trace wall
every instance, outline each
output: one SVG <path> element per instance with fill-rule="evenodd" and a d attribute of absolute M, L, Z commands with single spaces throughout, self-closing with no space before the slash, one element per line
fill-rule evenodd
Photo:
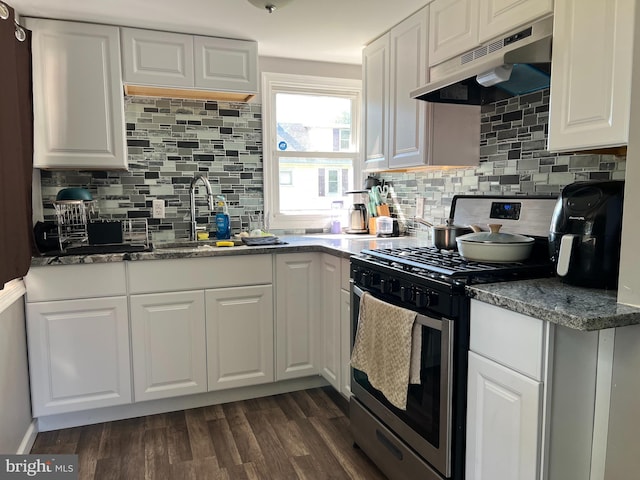
<path fill-rule="evenodd" d="M 510 195 L 530 194 L 557 195 L 565 185 L 579 180 L 602 179 L 624 179 L 626 159 L 620 156 L 595 154 L 552 154 L 545 150 L 548 131 L 549 89 L 481 107 L 481 130 L 479 167 L 398 173 L 384 173 L 377 175 L 393 185 L 395 209 L 400 216 L 406 218 L 415 216 L 415 202 L 418 195 L 425 197 L 424 218 L 441 223 L 448 217 L 452 198 L 457 194 L 487 194 Z"/>
<path fill-rule="evenodd" d="M 129 218 L 147 218 L 153 240 L 168 240 L 188 238 L 190 229 L 189 184 L 195 172 L 207 172 L 214 194 L 226 196 L 233 229 L 248 228 L 249 216 L 263 211 L 262 137 L 261 105 L 253 103 L 230 103 L 138 97 L 125 97 L 125 114 L 129 164 L 129 172 L 105 171 L 41 171 L 41 184 L 45 219 L 54 219 L 53 200 L 60 189 L 67 186 L 81 186 L 89 189 L 97 201 L 101 217 L 114 219 Z M 199 223 L 211 223 L 212 219 L 203 194 L 196 197 Z M 151 203 L 153 199 L 163 199 L 166 206 L 166 219 L 151 219 Z"/>
<path fill-rule="evenodd" d="M 240 104 L 128 97 L 125 106 L 130 172 L 95 172 L 41 171 L 41 181 L 45 218 L 53 219 L 52 201 L 59 189 L 65 186 L 84 186 L 89 188 L 97 199 L 101 215 L 108 218 L 147 217 L 153 240 L 188 239 L 190 222 L 188 188 L 190 179 L 196 171 L 207 171 L 215 193 L 228 197 L 233 230 L 248 229 L 249 215 L 261 214 L 263 210 L 262 121 L 261 105 L 256 103 Z M 594 154 L 552 154 L 545 150 L 548 122 L 549 90 L 482 106 L 481 113 L 480 161 L 478 167 L 468 168 L 377 174 L 393 186 L 394 212 L 402 218 L 414 217 L 416 196 L 425 197 L 424 218 L 440 223 L 448 216 L 452 199 L 455 194 L 492 194 L 509 195 L 532 194 L 558 194 L 564 186 L 578 180 L 601 179 L 624 179 L 627 158 L 621 156 Z M 165 200 L 167 217 L 161 220 L 151 218 L 151 202 L 155 197 Z M 197 203 L 201 210 L 197 221 L 211 223 L 203 196 L 197 196 Z M 291 67 L 275 61 L 279 69 Z"/>
<path fill-rule="evenodd" d="M 26 344 L 24 305 L 24 286 L 21 280 L 8 283 L 0 293 L 0 452 L 5 454 L 28 453 L 31 445 L 23 444 L 32 421 Z M 27 451 L 20 451 L 23 446 Z"/>
<path fill-rule="evenodd" d="M 225 103 L 137 97 L 125 97 L 125 105 L 129 166 L 129 172 L 81 171 L 35 171 L 34 205 L 43 204 L 42 216 L 38 208 L 34 209 L 34 219 L 54 220 L 55 214 L 52 203 L 59 189 L 69 186 L 88 187 L 97 201 L 101 217 L 114 219 L 131 218 L 147 218 L 153 241 L 168 241 L 188 238 L 190 229 L 189 197 L 188 190 L 190 180 L 196 171 L 207 172 L 215 194 L 224 194 L 228 202 L 233 231 L 248 230 L 250 215 L 261 215 L 263 211 L 262 118 L 261 100 L 258 95 L 251 103 Z M 273 57 L 259 57 L 260 72 L 272 72 L 305 75 L 361 79 L 361 66 L 296 60 Z M 165 200 L 166 219 L 151 219 L 151 201 L 156 198 Z M 197 195 L 198 223 L 211 223 L 212 219 L 202 195 Z"/>

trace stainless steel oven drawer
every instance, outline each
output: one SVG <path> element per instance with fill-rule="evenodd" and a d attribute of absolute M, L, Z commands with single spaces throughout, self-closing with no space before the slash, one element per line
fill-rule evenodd
<path fill-rule="evenodd" d="M 359 403 L 353 396 L 350 401 L 350 424 L 355 443 L 371 458 L 385 475 L 391 480 L 442 480 L 441 476 L 411 450 L 393 433 L 382 424 Z"/>

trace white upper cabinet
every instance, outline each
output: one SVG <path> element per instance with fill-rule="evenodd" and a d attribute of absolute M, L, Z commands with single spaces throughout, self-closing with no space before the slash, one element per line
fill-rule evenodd
<path fill-rule="evenodd" d="M 481 0 L 479 16 L 480 20 L 479 31 L 479 39 L 480 43 L 490 40 L 503 33 L 537 19 L 553 12 L 553 0 Z"/>
<path fill-rule="evenodd" d="M 556 0 L 554 19 L 549 131 L 548 150 L 553 151 L 567 151 L 620 146 L 628 143 L 631 88 L 632 52 L 635 2 L 631 0 L 605 0 L 599 1 L 569 0 Z"/>
<path fill-rule="evenodd" d="M 429 22 L 430 35 L 429 40 L 429 66 L 433 66 L 473 49 L 481 44 L 501 35 L 532 22 L 537 19 L 553 13 L 553 0 L 436 0 L 429 5 L 431 10 Z"/>
<path fill-rule="evenodd" d="M 171 33 L 139 29 L 121 28 L 121 36 L 123 48 L 123 79 L 126 84 L 173 88 L 196 89 L 229 92 L 256 93 L 258 89 L 257 42 L 251 41 L 239 40 Z"/>
<path fill-rule="evenodd" d="M 212 89 L 224 91 L 253 92 L 258 92 L 257 43 L 252 41 L 244 41 L 240 40 L 198 36 L 194 38 L 195 64 L 195 88 Z"/>
<path fill-rule="evenodd" d="M 435 0 L 430 6 L 429 29 L 429 66 L 434 65 L 478 46 L 478 16 L 479 2 L 475 0 Z"/>
<path fill-rule="evenodd" d="M 33 33 L 32 42 L 34 124 L 34 168 L 74 168 L 110 170 L 127 168 L 124 120 L 124 102 L 121 87 L 120 50 L 118 27 L 29 18 L 25 24 Z"/>
<path fill-rule="evenodd" d="M 365 170 L 379 170 L 416 167 L 427 165 L 476 165 L 478 161 L 479 129 L 479 108 L 471 106 L 447 105 L 436 105 L 412 99 L 409 93 L 427 82 L 427 47 L 429 6 L 424 8 L 405 20 L 365 48 L 363 54 L 365 139 Z"/>
<path fill-rule="evenodd" d="M 421 164 L 425 156 L 426 114 L 427 103 L 410 98 L 409 92 L 425 84 L 427 79 L 427 36 L 428 10 L 426 7 L 391 30 L 390 35 L 390 102 L 389 111 L 390 115 L 389 128 L 389 167 L 393 168 Z"/>
<path fill-rule="evenodd" d="M 189 35 L 140 29 L 121 28 L 123 76 L 124 81 L 138 84 L 180 87 L 194 87 L 193 38 Z"/>
<path fill-rule="evenodd" d="M 389 39 L 390 35 L 387 33 L 366 47 L 363 51 L 363 83 L 365 146 L 365 169 L 385 169 L 388 165 L 388 145 L 389 99 L 389 54 L 390 48 Z"/>

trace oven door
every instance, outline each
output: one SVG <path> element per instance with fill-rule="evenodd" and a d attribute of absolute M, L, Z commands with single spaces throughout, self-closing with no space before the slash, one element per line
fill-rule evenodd
<path fill-rule="evenodd" d="M 401 410 L 392 405 L 380 391 L 371 386 L 365 373 L 352 367 L 351 389 L 354 396 L 385 425 L 445 477 L 451 477 L 452 433 L 452 390 L 453 321 L 447 319 L 435 318 L 419 313 L 415 320 L 422 326 L 421 385 L 408 385 L 407 410 Z M 360 299 L 364 291 L 359 287 L 354 285 L 352 289 L 352 348 L 358 323 Z M 374 290 L 369 293 L 381 299 Z M 399 306 L 407 308 L 404 304 Z"/>

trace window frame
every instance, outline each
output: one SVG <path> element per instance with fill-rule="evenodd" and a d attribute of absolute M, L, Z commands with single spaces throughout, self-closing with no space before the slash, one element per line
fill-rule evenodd
<path fill-rule="evenodd" d="M 338 96 L 352 99 L 352 139 L 355 152 L 291 152 L 300 157 L 343 158 L 347 156 L 353 157 L 353 176 L 355 185 L 360 177 L 362 160 L 362 136 L 361 132 L 362 126 L 361 118 L 362 104 L 362 80 L 329 77 L 263 72 L 262 77 L 263 129 L 264 212 L 264 217 L 269 229 L 284 230 L 318 228 L 322 228 L 328 225 L 331 219 L 331 212 L 322 215 L 314 214 L 295 215 L 291 214 L 284 214 L 279 211 L 279 198 L 280 190 L 278 163 L 278 157 L 283 153 L 277 150 L 276 114 L 276 94 L 281 93 Z"/>

